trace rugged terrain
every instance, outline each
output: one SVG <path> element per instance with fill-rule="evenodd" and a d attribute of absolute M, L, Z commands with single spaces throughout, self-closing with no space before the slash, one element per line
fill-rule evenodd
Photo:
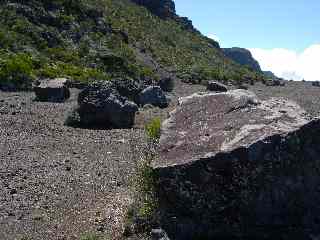
<path fill-rule="evenodd" d="M 100 130 L 72 128 L 63 125 L 67 113 L 75 103 L 78 90 L 73 89 L 71 99 L 64 103 L 49 103 L 33 102 L 34 94 L 30 92 L 0 93 L 0 130 L 1 134 L 0 145 L 1 149 L 0 154 L 1 163 L 0 180 L 0 239 L 12 240 L 17 239 L 69 239 L 79 239 L 87 233 L 94 233 L 109 239 L 120 239 L 123 229 L 124 212 L 132 200 L 132 191 L 131 184 L 136 168 L 136 164 L 143 155 L 147 145 L 147 139 L 144 132 L 145 123 L 156 116 L 166 118 L 168 112 L 175 106 L 177 97 L 189 95 L 196 92 L 205 90 L 203 86 L 179 83 L 172 95 L 173 100 L 171 106 L 167 109 L 161 110 L 157 108 L 141 110 L 138 116 L 135 128 L 128 130 Z M 265 99 L 276 96 L 280 96 L 296 101 L 310 113 L 314 116 L 319 116 L 320 89 L 307 82 L 288 82 L 285 87 L 270 87 L 260 84 L 250 87 L 260 98 Z"/>
<path fill-rule="evenodd" d="M 0 21 L 0 85 L 4 88 L 30 88 L 32 81 L 40 78 L 69 77 L 72 81 L 85 83 L 97 80 L 108 80 L 115 77 L 129 77 L 141 82 L 155 82 L 164 77 L 180 78 L 189 82 L 198 82 L 214 78 L 238 81 L 242 80 L 245 76 L 255 80 L 261 79 L 262 75 L 238 64 L 230 59 L 225 57 L 217 42 L 204 36 L 193 28 L 191 21 L 176 14 L 173 1 L 142 1 L 116 0 L 47 1 L 43 0 L 21 1 L 10 0 L 0 2 L 0 13 L 2 17 Z"/>

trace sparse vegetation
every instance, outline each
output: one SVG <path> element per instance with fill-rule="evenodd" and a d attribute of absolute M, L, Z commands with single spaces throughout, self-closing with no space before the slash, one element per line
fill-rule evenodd
<path fill-rule="evenodd" d="M 149 138 L 155 141 L 159 139 L 161 134 L 161 119 L 159 118 L 154 118 L 152 121 L 145 126 L 145 130 Z"/>
<path fill-rule="evenodd" d="M 149 66 L 141 56 L 137 58 L 137 50 L 142 51 L 144 55 L 149 56 L 160 66 L 175 69 L 179 77 L 188 82 L 201 82 L 207 79 L 236 80 L 242 79 L 245 75 L 249 75 L 256 79 L 255 73 L 225 58 L 218 46 L 209 39 L 198 33 L 187 31 L 178 23 L 173 20 L 162 20 L 145 9 L 134 4 L 128 0 L 113 0 L 49 1 L 43 0 L 23 1 L 12 0 L 0 2 L 0 46 L 7 54 L 12 55 L 23 52 L 28 54 L 37 64 L 29 66 L 28 73 L 32 71 L 33 77 L 69 77 L 74 81 L 89 82 L 95 80 L 107 80 L 113 77 L 130 77 L 136 80 L 152 79 L 158 80 L 157 70 Z M 21 78 L 16 80 L 16 75 L 6 79 L 16 85 L 21 82 Z M 54 14 L 49 14 L 47 10 L 54 6 Z"/>
<path fill-rule="evenodd" d="M 32 81 L 34 77 L 33 66 L 33 61 L 30 55 L 21 53 L 23 54 L 9 54 L 3 55 L 0 59 L 0 84 L 14 84 L 18 88 L 27 89 L 25 88 L 30 88 Z"/>
<path fill-rule="evenodd" d="M 157 150 L 157 143 L 153 140 L 159 138 L 160 128 L 160 119 L 156 118 L 145 128 L 146 133 L 149 137 L 148 147 L 143 154 L 143 158 L 137 161 L 136 172 L 135 176 L 132 183 L 132 188 L 134 201 L 130 206 L 127 211 L 126 218 L 126 226 L 124 234 L 128 235 L 144 233 L 149 233 L 152 228 L 157 226 L 159 221 L 158 206 L 158 202 L 156 194 L 156 186 L 157 176 L 151 165 L 152 160 L 157 157 L 156 148 Z"/>

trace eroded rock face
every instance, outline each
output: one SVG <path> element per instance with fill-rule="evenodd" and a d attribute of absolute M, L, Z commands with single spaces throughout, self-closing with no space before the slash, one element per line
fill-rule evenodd
<path fill-rule="evenodd" d="M 258 61 L 254 59 L 250 51 L 246 49 L 242 48 L 232 47 L 234 48 L 224 48 L 222 49 L 224 53 L 227 57 L 240 64 L 241 65 L 248 66 L 254 70 L 254 71 L 261 72 L 261 68 Z"/>
<path fill-rule="evenodd" d="M 123 97 L 112 87 L 111 83 L 96 83 L 90 85 L 79 94 L 78 101 L 78 107 L 77 112 L 79 115 L 81 125 L 89 127 L 93 127 L 120 128 L 129 128 L 133 126 L 135 118 L 135 114 L 138 110 L 137 105 Z"/>
<path fill-rule="evenodd" d="M 164 218 L 163 224 L 170 237 L 176 239 L 211 239 L 217 237 L 250 237 L 257 239 L 298 239 L 308 238 L 312 234 L 319 235 L 320 191 L 319 193 L 320 175 L 320 119 L 310 120 L 304 111 L 296 103 L 282 99 L 272 99 L 262 102 L 251 92 L 244 90 L 237 90 L 224 93 L 196 94 L 180 100 L 180 104 L 163 125 L 160 143 L 160 158 L 153 161 L 152 165 L 158 179 L 158 191 L 160 204 Z"/>
<path fill-rule="evenodd" d="M 68 79 L 62 78 L 57 78 L 55 79 L 50 79 L 42 81 L 39 85 L 34 87 L 34 91 L 36 95 L 36 99 L 39 101 L 59 102 L 63 102 L 69 98 L 70 96 L 70 91 L 68 87 L 66 86 L 67 80 Z"/>
<path fill-rule="evenodd" d="M 176 16 L 175 3 L 171 0 L 131 0 L 134 2 L 140 5 L 144 6 L 148 9 L 154 14 L 162 18 L 173 18 Z"/>

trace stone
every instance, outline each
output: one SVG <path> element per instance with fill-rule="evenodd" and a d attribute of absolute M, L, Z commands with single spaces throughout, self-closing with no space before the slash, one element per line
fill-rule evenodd
<path fill-rule="evenodd" d="M 294 102 L 280 98 L 272 98 L 262 102 L 251 91 L 241 90 L 234 90 L 223 93 L 196 94 L 179 100 L 179 104 L 162 126 L 159 150 L 159 158 L 153 160 L 151 165 L 157 179 L 156 190 L 162 215 L 161 225 L 169 235 L 175 239 L 207 239 L 234 239 L 238 237 L 242 239 L 275 239 L 285 235 L 285 239 L 296 239 L 296 231 L 302 231 L 302 237 L 297 239 L 306 239 L 309 231 L 319 236 L 320 230 L 320 208 L 319 204 L 320 198 L 319 186 L 320 182 L 320 119 L 312 119 Z"/>
<path fill-rule="evenodd" d="M 139 82 L 129 78 L 116 78 L 111 80 L 112 84 L 112 87 L 116 89 L 119 93 L 122 97 L 123 96 L 136 103 L 139 103 L 139 95 L 144 88 L 142 83 L 141 85 Z"/>
<path fill-rule="evenodd" d="M 154 14 L 160 17 L 161 18 L 167 19 L 168 18 L 175 18 L 176 16 L 175 4 L 174 1 L 170 0 L 131 0 L 134 2 L 145 7 L 151 11 Z"/>
<path fill-rule="evenodd" d="M 134 124 L 135 114 L 138 110 L 138 106 L 134 103 L 121 96 L 117 91 L 113 88 L 111 83 L 105 82 L 107 83 L 94 83 L 90 85 L 81 92 L 80 93 L 78 99 L 78 106 L 77 113 L 80 119 L 80 124 L 83 126 L 92 127 L 115 128 L 131 128 Z"/>
<path fill-rule="evenodd" d="M 312 84 L 312 86 L 316 87 L 320 87 L 320 81 L 313 81 Z"/>
<path fill-rule="evenodd" d="M 280 86 L 282 87 L 286 85 L 285 81 L 281 79 L 270 79 L 266 81 L 266 85 L 269 86 Z"/>
<path fill-rule="evenodd" d="M 42 81 L 41 81 L 39 85 L 35 86 L 33 88 L 36 95 L 36 100 L 40 101 L 57 102 L 63 102 L 69 98 L 70 96 L 70 92 L 69 88 L 65 85 L 67 81 L 67 79 L 63 78 L 58 78 L 54 79 L 50 79 Z"/>
<path fill-rule="evenodd" d="M 168 92 L 172 92 L 174 88 L 174 79 L 171 77 L 165 77 L 161 79 L 160 78 L 159 85 L 160 87 L 163 91 Z"/>
<path fill-rule="evenodd" d="M 143 106 L 147 104 L 150 104 L 157 107 L 164 108 L 168 107 L 169 103 L 166 96 L 162 90 L 159 86 L 149 86 L 140 93 L 139 100 L 140 104 Z"/>
<path fill-rule="evenodd" d="M 216 81 L 208 81 L 207 86 L 207 90 L 210 91 L 220 92 L 224 92 L 228 91 L 228 90 L 227 86 L 223 84 Z"/>
<path fill-rule="evenodd" d="M 159 228 L 160 229 L 152 229 L 151 234 L 151 239 L 154 240 L 170 240 L 167 234 L 163 229 Z"/>

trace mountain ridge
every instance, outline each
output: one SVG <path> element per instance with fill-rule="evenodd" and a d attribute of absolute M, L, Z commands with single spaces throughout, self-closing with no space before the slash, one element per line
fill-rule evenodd
<path fill-rule="evenodd" d="M 199 83 L 211 79 L 218 79 L 224 81 L 241 81 L 247 77 L 256 80 L 261 79 L 262 75 L 238 64 L 225 57 L 217 42 L 206 37 L 192 27 L 191 22 L 185 18 L 177 16 L 174 9 L 174 2 L 158 0 L 153 2 L 169 4 L 167 8 L 170 18 L 165 18 L 155 15 L 144 7 L 128 0 L 87 0 L 75 1 L 55 0 L 51 1 L 43 0 L 20 1 L 16 0 L 9 0 L 0 3 L 0 12 L 3 17 L 0 20 L 0 45 L 2 49 L 0 53 L 0 85 L 11 83 L 24 87 L 31 86 L 32 80 L 46 78 L 67 77 L 74 81 L 84 83 L 99 80 L 106 80 L 116 77 L 129 77 L 141 82 L 156 82 L 161 78 L 171 76 L 182 79 L 186 82 Z"/>

